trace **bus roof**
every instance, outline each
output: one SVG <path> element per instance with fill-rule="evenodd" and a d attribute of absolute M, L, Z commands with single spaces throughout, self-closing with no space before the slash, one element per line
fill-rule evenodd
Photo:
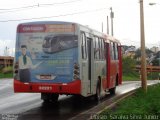
<path fill-rule="evenodd" d="M 29 25 L 42 24 L 78 24 L 73 22 L 57 21 L 36 21 L 32 22 L 21 23 L 18 25 L 28 25 L 29 23 Z"/>

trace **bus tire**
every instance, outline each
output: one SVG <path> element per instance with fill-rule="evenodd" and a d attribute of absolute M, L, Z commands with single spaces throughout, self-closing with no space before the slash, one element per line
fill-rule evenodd
<path fill-rule="evenodd" d="M 52 94 L 51 97 L 51 101 L 53 102 L 57 102 L 59 97 L 59 94 Z"/>
<path fill-rule="evenodd" d="M 116 86 L 113 88 L 109 89 L 110 94 L 113 95 L 115 94 L 116 90 Z"/>
<path fill-rule="evenodd" d="M 58 100 L 59 94 L 49 93 L 41 93 L 41 99 L 45 102 L 57 102 Z"/>

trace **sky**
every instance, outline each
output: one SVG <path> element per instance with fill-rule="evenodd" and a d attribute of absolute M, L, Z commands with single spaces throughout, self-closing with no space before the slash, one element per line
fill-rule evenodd
<path fill-rule="evenodd" d="M 109 31 L 111 35 L 110 7 L 112 7 L 114 14 L 113 25 L 114 37 L 120 40 L 123 45 L 133 45 L 140 48 L 140 7 L 139 0 L 0 0 L 0 56 L 5 54 L 6 55 L 14 56 L 14 52 L 16 36 L 16 28 L 18 24 L 26 22 L 37 21 L 62 21 L 75 22 L 84 25 L 86 25 L 98 31 L 102 32 L 102 21 L 103 23 L 103 32 L 106 33 L 107 27 L 107 15 L 109 18 Z M 159 15 L 160 7 L 160 0 L 144 0 L 144 13 L 145 33 L 145 37 L 146 47 L 150 48 L 154 46 L 160 47 L 160 36 L 159 38 L 160 30 L 159 32 L 160 24 L 160 13 Z M 150 6 L 149 3 L 157 3 L 156 5 Z M 7 46 L 7 53 L 5 50 Z"/>

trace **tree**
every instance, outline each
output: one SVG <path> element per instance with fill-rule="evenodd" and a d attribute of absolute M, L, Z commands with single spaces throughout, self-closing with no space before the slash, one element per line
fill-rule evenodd
<path fill-rule="evenodd" d="M 141 49 L 139 48 L 135 51 L 135 55 L 134 58 L 136 59 L 141 57 Z"/>
<path fill-rule="evenodd" d="M 158 59 L 154 59 L 152 62 L 153 66 L 160 66 L 160 59 L 156 58 Z"/>
<path fill-rule="evenodd" d="M 135 52 L 135 57 L 134 58 L 136 59 L 141 57 L 141 49 L 139 47 Z M 147 48 L 145 49 L 146 53 L 146 57 L 151 56 L 149 55 L 153 54 L 153 52 Z"/>
<path fill-rule="evenodd" d="M 123 57 L 122 63 L 123 69 L 123 74 L 132 73 L 134 72 L 134 69 L 136 65 L 136 60 L 133 59 L 129 57 Z"/>

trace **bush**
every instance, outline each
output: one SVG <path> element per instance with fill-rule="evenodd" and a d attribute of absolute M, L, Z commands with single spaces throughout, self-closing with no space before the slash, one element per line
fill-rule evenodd
<path fill-rule="evenodd" d="M 153 80 L 157 80 L 159 77 L 159 73 L 157 72 L 152 72 L 147 74 L 147 78 Z"/>
<path fill-rule="evenodd" d="M 10 66 L 3 68 L 2 71 L 3 74 L 12 73 L 13 71 L 13 67 L 11 66 Z"/>
<path fill-rule="evenodd" d="M 0 65 L 0 70 L 1 72 L 4 67 L 3 65 Z"/>
<path fill-rule="evenodd" d="M 129 57 L 124 57 L 122 61 L 123 70 L 123 74 L 134 73 L 135 72 L 134 69 L 136 65 L 136 61 L 133 59 Z"/>

